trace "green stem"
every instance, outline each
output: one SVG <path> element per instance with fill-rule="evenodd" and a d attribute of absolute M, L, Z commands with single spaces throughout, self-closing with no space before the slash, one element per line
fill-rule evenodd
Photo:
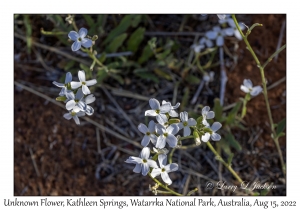
<path fill-rule="evenodd" d="M 275 53 L 271 55 L 263 65 L 262 67 L 265 68 L 268 63 L 272 61 L 272 59 L 284 49 L 285 49 L 286 45 L 283 45 L 282 47 L 278 49 Z"/>
<path fill-rule="evenodd" d="M 241 184 L 243 181 L 239 176 L 232 168 L 230 165 L 226 163 L 223 159 L 214 148 L 210 143 L 208 140 L 207 144 L 210 149 L 215 155 L 217 160 L 219 160 L 232 174 Z"/>
<path fill-rule="evenodd" d="M 278 139 L 276 136 L 275 126 L 274 125 L 271 111 L 270 106 L 268 99 L 267 87 L 266 86 L 266 81 L 264 73 L 264 67 L 267 65 L 270 58 L 274 58 L 272 57 L 273 55 L 275 56 L 285 48 L 285 45 L 282 47 L 272 55 L 264 65 L 265 66 L 262 66 L 256 55 L 248 41 L 246 36 L 243 33 L 240 28 L 237 20 L 234 14 L 232 17 L 235 23 L 236 27 L 240 33 L 248 49 L 252 55 L 260 71 L 261 76 L 262 80 L 263 88 L 263 93 L 266 105 L 268 115 L 271 126 L 272 133 L 273 133 L 272 137 L 276 146 L 278 151 L 281 164 L 283 173 L 285 177 L 285 173 L 286 175 L 285 165 L 280 147 L 278 140 Z"/>
<path fill-rule="evenodd" d="M 181 137 L 180 136 L 179 141 L 181 141 L 187 139 L 194 138 L 194 136 L 190 135 L 191 136 Z"/>
<path fill-rule="evenodd" d="M 150 173 L 147 174 L 151 177 L 152 180 L 156 182 L 159 186 L 163 188 L 169 192 L 174 195 L 180 196 L 184 196 L 183 195 L 174 191 L 170 189 L 166 186 L 161 183 L 161 182 L 156 179 L 152 177 Z"/>
<path fill-rule="evenodd" d="M 174 153 L 176 149 L 175 147 L 173 148 L 172 148 L 171 152 L 169 154 L 168 161 L 170 165 L 172 162 L 172 158 Z"/>

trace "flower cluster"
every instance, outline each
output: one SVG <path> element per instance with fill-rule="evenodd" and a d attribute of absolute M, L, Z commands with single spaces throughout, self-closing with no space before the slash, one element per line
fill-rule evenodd
<path fill-rule="evenodd" d="M 56 86 L 62 88 L 59 94 L 59 96 L 56 100 L 60 101 L 64 101 L 66 103 L 65 107 L 70 112 L 64 114 L 64 118 L 68 120 L 73 118 L 76 124 L 80 124 L 80 121 L 78 117 L 82 117 L 86 114 L 91 116 L 94 112 L 94 109 L 88 105 L 96 100 L 93 94 L 89 94 L 91 93 L 88 87 L 93 85 L 97 83 L 96 79 L 86 81 L 85 73 L 82 69 L 78 73 L 79 82 L 72 81 L 72 74 L 69 72 L 66 74 L 65 83 L 59 83 L 55 81 L 52 83 Z"/>
<path fill-rule="evenodd" d="M 72 51 L 78 51 L 83 45 L 86 49 L 87 48 L 91 47 L 93 43 L 91 39 L 87 38 L 86 37 L 88 32 L 87 29 L 83 28 L 81 28 L 78 33 L 75 31 L 71 31 L 69 32 L 68 37 L 74 42 L 71 47 Z"/>
<path fill-rule="evenodd" d="M 158 100 L 153 98 L 148 101 L 151 108 L 152 109 L 145 112 L 145 116 L 152 116 L 156 118 L 157 124 L 152 119 L 147 126 L 141 123 L 138 126 L 138 130 L 144 134 L 141 144 L 144 147 L 141 152 L 139 157 L 130 157 L 124 162 L 129 163 L 136 164 L 136 165 L 133 171 L 136 173 L 141 173 L 145 176 L 149 173 L 153 177 L 160 175 L 165 183 L 169 185 L 172 183 L 168 175 L 169 172 L 178 170 L 178 165 L 175 163 L 171 163 L 167 165 L 167 158 L 168 150 L 166 149 L 166 145 L 172 148 L 179 147 L 179 141 L 189 138 L 194 138 L 196 145 L 200 145 L 200 135 L 203 142 L 207 142 L 210 138 L 215 141 L 219 141 L 222 137 L 215 132 L 223 126 L 218 122 L 214 122 L 211 127 L 206 120 L 214 118 L 215 114 L 207 105 L 202 110 L 202 116 L 196 120 L 188 117 L 188 113 L 185 111 L 180 113 L 178 118 L 178 114 L 175 110 L 181 105 L 178 103 L 173 107 L 170 102 L 164 101 L 163 100 L 161 105 Z M 153 150 L 156 155 L 150 158 L 150 149 L 148 146 L 150 142 L 154 145 Z M 176 136 L 180 130 L 183 130 L 183 136 L 181 139 L 180 135 Z M 160 163 L 158 167 L 156 160 Z M 193 132 L 190 130 L 193 129 Z"/>
<path fill-rule="evenodd" d="M 225 18 L 225 14 L 220 19 L 219 21 L 220 25 L 214 26 L 212 30 L 206 32 L 204 37 L 201 38 L 198 43 L 191 46 L 191 48 L 193 48 L 196 53 L 198 53 L 206 47 L 211 49 L 214 45 L 214 41 L 216 44 L 216 46 L 220 47 L 224 45 L 224 37 L 229 36 L 233 36 L 234 34 L 237 39 L 242 40 L 242 39 L 241 35 L 236 27 L 233 19 L 231 18 Z M 245 30 L 245 26 L 243 24 L 239 23 L 241 30 Z M 223 26 L 228 26 L 225 28 L 221 27 Z"/>

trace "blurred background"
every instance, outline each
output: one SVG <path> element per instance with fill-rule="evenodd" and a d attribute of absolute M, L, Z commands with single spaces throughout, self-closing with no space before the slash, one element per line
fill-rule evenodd
<path fill-rule="evenodd" d="M 205 33 L 217 25 L 221 25 L 217 16 L 212 14 L 204 16 L 199 14 L 133 15 L 114 14 L 110 15 L 28 15 L 15 14 L 14 19 L 14 185 L 14 195 L 108 195 L 154 195 L 149 190 L 149 185 L 154 186 L 153 180 L 133 172 L 134 165 L 123 162 L 130 156 L 138 156 L 141 150 L 140 142 L 143 136 L 137 129 L 139 123 L 147 124 L 152 118 L 144 116 L 144 112 L 150 108 L 148 102 L 150 98 L 169 101 L 174 105 L 181 102 L 178 112 L 188 111 L 191 118 L 201 116 L 202 107 L 209 106 L 217 113 L 216 120 L 222 121 L 221 142 L 211 142 L 224 159 L 232 157 L 232 166 L 242 179 L 248 182 L 275 185 L 276 189 L 254 191 L 266 195 L 286 195 L 286 184 L 275 145 L 270 135 L 271 131 L 263 94 L 254 97 L 247 105 L 247 115 L 241 120 L 237 120 L 236 105 L 245 95 L 239 88 L 244 79 L 251 79 L 255 86 L 261 84 L 260 72 L 244 43 L 233 36 L 224 38 L 224 68 L 228 80 L 224 92 L 224 98 L 220 102 L 222 74 L 218 48 L 202 49 L 196 60 L 195 48 Z M 239 188 L 234 192 L 215 189 L 206 189 L 206 183 L 222 181 L 230 185 L 239 184 L 227 169 L 213 157 L 215 156 L 203 142 L 199 147 L 175 150 L 173 162 L 178 163 L 179 170 L 169 174 L 174 183 L 169 188 L 184 194 L 197 187 L 198 191 L 193 195 L 250 195 Z M 88 79 L 96 78 L 98 83 L 90 88 L 97 100 L 91 105 L 95 110 L 94 114 L 81 120 L 81 125 L 76 125 L 74 121 L 64 119 L 62 114 L 67 113 L 62 102 L 52 103 L 58 95 L 60 89 L 53 85 L 53 81 L 63 82 L 67 71 L 73 74 L 73 80 L 77 80 L 77 70 L 85 70 Z M 249 27 L 255 23 L 261 23 L 264 27 L 256 27 L 249 36 L 249 42 L 263 64 L 279 47 L 286 43 L 286 32 L 285 28 L 286 14 L 253 15 L 240 14 L 235 17 Z M 265 69 L 270 104 L 274 122 L 278 123 L 286 117 L 286 52 L 284 49 Z M 69 22 L 73 19 L 79 29 L 83 27 L 88 29 L 88 36 L 98 35 L 94 48 L 100 56 L 99 60 L 108 67 L 108 71 L 96 67 L 90 72 L 91 59 L 84 52 L 72 52 L 68 34 L 74 28 Z M 284 135 L 279 139 L 281 150 L 286 162 L 286 139 Z M 203 76 L 210 71 L 214 72 L 214 77 L 208 82 L 204 82 Z"/>

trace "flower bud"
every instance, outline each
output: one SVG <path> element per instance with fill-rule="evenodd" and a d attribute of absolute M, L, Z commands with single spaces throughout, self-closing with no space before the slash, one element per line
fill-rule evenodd
<path fill-rule="evenodd" d="M 95 34 L 92 38 L 92 41 L 96 41 L 98 38 L 97 34 L 96 36 Z"/>
<path fill-rule="evenodd" d="M 195 143 L 198 147 L 201 143 L 199 135 L 197 131 L 195 130 L 194 129 L 193 134 L 195 142 Z"/>

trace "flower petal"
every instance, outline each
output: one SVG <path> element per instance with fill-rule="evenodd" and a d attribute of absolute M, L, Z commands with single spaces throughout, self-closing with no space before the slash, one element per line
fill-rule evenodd
<path fill-rule="evenodd" d="M 67 102 L 65 106 L 67 110 L 72 110 L 76 104 L 77 103 L 73 100 L 71 100 Z"/>
<path fill-rule="evenodd" d="M 64 118 L 68 120 L 70 120 L 72 117 L 71 113 L 67 113 L 63 115 Z"/>
<path fill-rule="evenodd" d="M 224 14 L 217 14 L 217 15 L 220 20 L 224 20 L 226 17 L 226 15 Z"/>
<path fill-rule="evenodd" d="M 253 87 L 252 91 L 249 93 L 253 96 L 255 96 L 262 92 L 262 90 L 263 90 L 261 86 L 257 86 Z"/>
<path fill-rule="evenodd" d="M 168 120 L 166 116 L 167 115 L 158 114 L 156 117 L 157 120 L 159 124 L 163 125 L 163 127 Z"/>
<path fill-rule="evenodd" d="M 76 89 L 80 87 L 82 83 L 80 82 L 76 82 L 72 81 L 71 83 L 71 87 L 72 89 Z"/>
<path fill-rule="evenodd" d="M 169 176 L 167 172 L 162 172 L 161 175 L 162 179 L 166 184 L 171 185 L 172 184 L 172 180 L 169 178 Z"/>
<path fill-rule="evenodd" d="M 177 125 L 180 131 L 183 127 L 184 128 L 182 121 L 181 123 L 178 123 Z"/>
<path fill-rule="evenodd" d="M 155 145 L 156 145 L 157 140 L 157 136 L 153 134 L 151 134 L 150 137 L 151 142 Z"/>
<path fill-rule="evenodd" d="M 218 130 L 222 127 L 222 124 L 218 122 L 214 122 L 211 127 L 211 130 L 214 132 Z"/>
<path fill-rule="evenodd" d="M 56 82 L 56 81 L 51 82 L 58 87 L 63 88 L 61 87 L 65 87 L 65 84 Z"/>
<path fill-rule="evenodd" d="M 79 125 L 80 123 L 80 121 L 77 115 L 73 116 L 73 118 L 76 124 Z"/>
<path fill-rule="evenodd" d="M 167 138 L 166 136 L 166 141 L 169 145 L 170 147 L 175 148 L 173 147 L 177 146 L 178 139 L 173 135 L 171 134 L 169 134 Z"/>
<path fill-rule="evenodd" d="M 179 129 L 179 127 L 175 124 L 171 124 L 166 130 L 167 133 L 172 134 L 174 135 L 178 133 Z"/>
<path fill-rule="evenodd" d="M 188 121 L 188 113 L 185 111 L 180 113 L 180 118 L 182 122 L 184 122 Z"/>
<path fill-rule="evenodd" d="M 172 108 L 169 112 L 169 115 L 172 117 L 178 117 L 178 113 L 174 110 Z"/>
<path fill-rule="evenodd" d="M 210 109 L 210 107 L 208 106 L 204 106 L 206 107 L 203 107 L 202 111 L 202 115 L 207 115 L 207 114 Z"/>
<path fill-rule="evenodd" d="M 224 29 L 224 31 L 227 36 L 231 36 L 234 35 L 235 31 L 235 29 L 230 27 L 231 28 L 228 28 Z"/>
<path fill-rule="evenodd" d="M 94 109 L 90 106 L 87 105 L 85 112 L 86 114 L 90 116 L 94 113 Z"/>
<path fill-rule="evenodd" d="M 250 89 L 243 85 L 241 85 L 240 88 L 243 92 L 248 93 L 250 92 Z"/>
<path fill-rule="evenodd" d="M 148 125 L 148 129 L 150 133 L 154 133 L 155 131 L 155 127 L 156 125 L 154 121 L 152 120 L 151 120 Z"/>
<path fill-rule="evenodd" d="M 91 39 L 85 38 L 83 38 L 81 42 L 82 45 L 86 48 L 90 48 L 91 47 L 93 43 Z"/>
<path fill-rule="evenodd" d="M 147 163 L 148 165 L 153 168 L 158 168 L 158 166 L 156 162 L 156 161 L 149 159 L 148 158 Z"/>
<path fill-rule="evenodd" d="M 66 95 L 66 87 L 62 87 L 61 91 L 60 91 L 59 95 L 62 96 Z"/>
<path fill-rule="evenodd" d="M 252 81 L 249 79 L 244 79 L 243 83 L 244 85 L 245 86 L 250 89 L 251 88 L 253 87 Z"/>
<path fill-rule="evenodd" d="M 220 135 L 216 133 L 212 133 L 211 138 L 211 139 L 215 141 L 219 141 L 221 138 L 221 136 Z"/>
<path fill-rule="evenodd" d="M 124 162 L 129 163 L 139 164 L 142 163 L 142 159 L 138 157 L 135 157 L 131 156 Z"/>
<path fill-rule="evenodd" d="M 86 37 L 87 33 L 88 33 L 87 29 L 83 28 L 81 28 L 78 33 L 79 37 L 83 38 Z"/>
<path fill-rule="evenodd" d="M 97 83 L 97 80 L 95 79 L 91 79 L 93 80 L 89 80 L 85 82 L 87 86 L 91 86 Z"/>
<path fill-rule="evenodd" d="M 144 147 L 141 152 L 140 155 L 141 159 L 148 159 L 150 155 L 150 149 L 148 147 Z"/>
<path fill-rule="evenodd" d="M 191 118 L 189 119 L 188 120 L 188 126 L 195 126 L 197 123 L 195 119 Z"/>
<path fill-rule="evenodd" d="M 179 101 L 178 104 L 177 102 L 175 106 L 172 106 L 172 109 L 177 109 L 180 105 Z"/>
<path fill-rule="evenodd" d="M 166 132 L 166 131 L 165 127 L 160 124 L 156 124 L 156 128 L 155 128 L 157 133 L 160 134 L 162 134 Z"/>
<path fill-rule="evenodd" d="M 77 94 L 76 92 L 75 99 L 77 100 L 81 100 L 84 96 L 83 91 L 82 93 L 82 89 L 78 89 Z"/>
<path fill-rule="evenodd" d="M 224 40 L 223 36 L 218 36 L 216 41 L 216 45 L 219 46 L 223 46 L 224 42 Z"/>
<path fill-rule="evenodd" d="M 148 164 L 146 163 L 141 164 L 142 166 L 142 175 L 145 176 L 146 176 L 149 171 L 149 169 L 150 169 Z"/>
<path fill-rule="evenodd" d="M 158 159 L 160 167 L 162 168 L 166 165 L 167 161 L 167 155 L 163 154 L 159 154 L 161 155 L 158 155 Z"/>
<path fill-rule="evenodd" d="M 169 112 L 171 109 L 171 105 L 168 103 L 167 103 L 163 105 L 158 109 L 160 109 L 160 113 L 164 113 L 162 114 Z"/>
<path fill-rule="evenodd" d="M 149 104 L 152 110 L 159 110 L 160 108 L 160 106 L 159 101 L 153 98 L 149 100 Z"/>
<path fill-rule="evenodd" d="M 72 51 L 78 51 L 81 47 L 81 43 L 80 42 L 76 40 L 72 45 L 71 47 Z"/>
<path fill-rule="evenodd" d="M 204 133 L 206 134 L 201 136 L 201 140 L 204 142 L 207 142 L 209 140 L 210 136 L 210 134 L 208 133 Z"/>
<path fill-rule="evenodd" d="M 91 93 L 89 89 L 86 85 L 82 85 L 82 92 L 86 95 L 87 95 Z"/>
<path fill-rule="evenodd" d="M 242 40 L 242 36 L 238 30 L 235 30 L 234 33 L 235 37 L 240 40 Z"/>
<path fill-rule="evenodd" d="M 72 80 L 72 74 L 69 72 L 66 73 L 65 84 L 66 84 L 71 82 Z"/>
<path fill-rule="evenodd" d="M 82 82 L 86 82 L 85 72 L 83 70 L 79 70 L 81 71 L 78 71 L 78 77 L 81 83 Z"/>
<path fill-rule="evenodd" d="M 155 147 L 161 149 L 165 147 L 166 143 L 166 139 L 161 135 L 162 136 L 159 136 L 157 140 L 156 145 Z"/>
<path fill-rule="evenodd" d="M 78 33 L 75 31 L 70 31 L 68 35 L 68 36 L 72 41 L 76 41 L 79 37 Z"/>
<path fill-rule="evenodd" d="M 144 148 L 145 147 L 149 144 L 150 140 L 150 136 L 145 135 L 142 140 L 141 144 Z"/>
<path fill-rule="evenodd" d="M 151 175 L 153 178 L 154 178 L 159 175 L 161 174 L 161 169 L 160 168 L 156 168 L 152 170 Z"/>
<path fill-rule="evenodd" d="M 133 172 L 138 173 L 140 173 L 142 168 L 142 164 L 136 164 L 135 169 L 134 167 Z"/>
<path fill-rule="evenodd" d="M 175 171 L 179 170 L 178 169 L 178 164 L 174 163 L 170 163 L 172 164 L 169 164 L 166 166 L 165 167 L 167 173 Z"/>
<path fill-rule="evenodd" d="M 148 110 L 146 111 L 145 112 L 145 116 L 157 116 L 158 114 L 154 111 L 156 110 Z"/>
<path fill-rule="evenodd" d="M 141 123 L 138 125 L 138 130 L 144 134 L 145 134 L 149 131 L 148 130 L 147 126 Z"/>
<path fill-rule="evenodd" d="M 188 136 L 192 133 L 191 132 L 190 128 L 186 126 L 185 128 L 184 126 L 184 137 Z"/>
<path fill-rule="evenodd" d="M 79 101 L 78 103 L 77 101 L 77 106 L 79 107 L 81 111 L 85 111 L 87 107 L 87 106 L 83 101 Z"/>
<path fill-rule="evenodd" d="M 91 95 L 88 95 L 85 99 L 85 103 L 88 104 L 93 103 L 95 101 L 95 97 L 92 93 Z"/>
<path fill-rule="evenodd" d="M 209 111 L 206 116 L 206 119 L 213 119 L 215 117 L 215 113 L 213 111 Z"/>
<path fill-rule="evenodd" d="M 205 36 L 211 40 L 215 40 L 217 36 L 217 32 L 213 31 L 210 31 L 206 32 Z"/>

